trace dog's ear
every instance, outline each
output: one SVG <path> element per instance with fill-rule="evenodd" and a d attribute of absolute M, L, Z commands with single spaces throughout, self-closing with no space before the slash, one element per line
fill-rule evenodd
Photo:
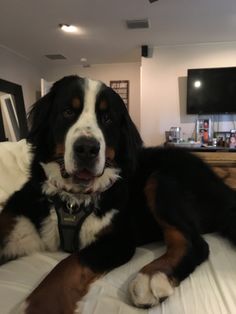
<path fill-rule="evenodd" d="M 131 119 L 127 109 L 125 105 L 121 130 L 121 144 L 120 159 L 123 164 L 124 164 L 126 172 L 130 173 L 134 171 L 137 165 L 137 162 L 138 154 L 143 144 L 141 137 L 135 125 Z"/>
<path fill-rule="evenodd" d="M 50 92 L 44 96 L 37 101 L 32 107 L 28 115 L 29 127 L 30 130 L 28 134 L 27 140 L 34 146 L 36 150 L 40 147 L 44 147 L 45 154 L 48 148 L 50 150 L 50 143 L 51 139 L 50 130 L 50 119 L 52 108 L 53 97 L 52 92 Z"/>

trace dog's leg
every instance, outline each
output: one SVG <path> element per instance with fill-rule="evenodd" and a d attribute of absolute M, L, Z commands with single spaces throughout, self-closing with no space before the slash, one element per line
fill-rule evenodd
<path fill-rule="evenodd" d="M 0 250 L 0 258 L 2 263 L 16 258 L 21 256 L 28 255 L 34 252 L 44 250 L 44 245 L 35 227 L 32 223 L 27 217 L 23 216 L 14 216 L 9 213 L 4 211 L 0 215 L 0 243 L 1 241 Z"/>
<path fill-rule="evenodd" d="M 35 190 L 31 182 L 27 182 L 22 188 L 22 189 L 14 193 L 7 201 L 5 206 L 0 214 L 0 256 L 1 262 L 4 262 L 22 256 L 30 254 L 37 251 L 44 250 L 46 246 L 40 233 L 40 226 L 45 219 L 49 217 L 49 206 L 46 200 L 42 196 L 40 189 Z"/>
<path fill-rule="evenodd" d="M 59 313 L 70 314 L 74 313 L 77 301 L 81 299 L 85 295 L 88 290 L 89 286 L 93 281 L 101 276 L 101 273 L 93 271 L 88 267 L 82 264 L 78 255 L 74 254 L 68 257 L 58 264 L 31 294 L 24 303 L 22 313 L 29 314 L 48 314 Z"/>
<path fill-rule="evenodd" d="M 6 246 L 6 241 L 8 236 L 12 231 L 13 230 L 16 223 L 15 219 L 13 215 L 5 211 L 2 211 L 0 214 L 0 264 L 2 264 L 11 258 L 10 257 L 5 255 L 3 251 Z"/>
<path fill-rule="evenodd" d="M 124 238 L 112 238 L 108 237 L 98 241 L 84 249 L 79 254 L 74 254 L 65 259 L 56 266 L 36 289 L 31 294 L 26 300 L 24 306 L 24 314 L 56 314 L 60 313 L 71 314 L 75 311 L 77 302 L 85 295 L 89 288 L 89 285 L 95 280 L 103 275 L 110 270 L 123 264 L 131 258 L 135 250 L 133 244 L 125 243 Z"/>
<path fill-rule="evenodd" d="M 176 286 L 194 270 L 196 266 L 208 258 L 208 244 L 200 237 L 194 241 L 187 239 L 183 233 L 172 226 L 167 226 L 164 230 L 164 236 L 167 247 L 166 253 L 159 258 L 144 266 L 130 284 L 130 291 L 132 300 L 135 305 L 139 307 L 148 308 L 158 304 L 173 293 L 174 287 Z"/>
<path fill-rule="evenodd" d="M 208 246 L 197 230 L 194 219 L 192 219 L 192 213 L 189 215 L 190 208 L 185 206 L 191 206 L 187 200 L 183 198 L 183 194 L 173 180 L 172 183 L 169 179 L 166 186 L 160 178 L 153 176 L 148 180 L 145 191 L 146 196 L 149 209 L 152 213 L 154 218 L 162 229 L 164 238 L 167 248 L 166 253 L 159 258 L 142 268 L 135 278 L 130 284 L 130 292 L 133 303 L 137 306 L 147 308 L 158 304 L 173 293 L 174 288 L 184 279 L 201 263 L 206 260 L 209 254 Z"/>

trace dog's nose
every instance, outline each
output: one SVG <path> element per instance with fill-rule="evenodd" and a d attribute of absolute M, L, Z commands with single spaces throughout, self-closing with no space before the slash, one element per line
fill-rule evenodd
<path fill-rule="evenodd" d="M 75 154 L 78 159 L 83 161 L 95 159 L 97 156 L 99 152 L 100 148 L 100 144 L 96 139 L 92 138 L 84 137 L 80 137 L 82 138 L 77 139 L 75 143 L 74 144 L 74 150 Z"/>

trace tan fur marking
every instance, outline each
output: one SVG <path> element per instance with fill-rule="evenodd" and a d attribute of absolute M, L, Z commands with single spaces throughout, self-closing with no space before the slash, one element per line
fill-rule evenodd
<path fill-rule="evenodd" d="M 145 187 L 144 191 L 146 198 L 148 206 L 152 213 L 156 215 L 156 199 L 157 185 L 158 187 L 157 181 L 154 177 L 150 177 L 147 182 Z"/>
<path fill-rule="evenodd" d="M 57 157 L 63 155 L 64 155 L 65 150 L 65 146 L 64 143 L 58 143 L 56 146 L 55 153 L 55 157 Z"/>
<path fill-rule="evenodd" d="M 57 265 L 41 283 L 30 295 L 27 299 L 28 306 L 25 314 L 48 313 L 60 313 L 73 314 L 76 307 L 76 303 L 87 293 L 90 284 L 95 280 L 99 278 L 102 274 L 96 273 L 87 267 L 80 264 L 79 258 L 75 253 L 66 258 Z"/>
<path fill-rule="evenodd" d="M 80 109 L 81 105 L 81 102 L 79 98 L 77 97 L 76 97 L 72 99 L 72 107 L 75 109 Z"/>
<path fill-rule="evenodd" d="M 99 109 L 102 110 L 106 110 L 108 106 L 107 101 L 105 100 L 101 100 L 101 102 L 99 104 Z"/>
<path fill-rule="evenodd" d="M 161 271 L 167 274 L 171 274 L 172 269 L 175 268 L 184 256 L 186 252 L 187 248 L 187 241 L 182 233 L 174 227 L 169 225 L 165 223 L 160 222 L 160 224 L 163 229 L 164 237 L 167 248 L 166 253 L 159 258 L 146 265 L 140 272 L 145 273 L 151 275 Z"/>
<path fill-rule="evenodd" d="M 106 150 L 106 158 L 112 161 L 113 159 L 114 161 L 115 155 L 115 150 L 111 147 L 107 147 Z"/>

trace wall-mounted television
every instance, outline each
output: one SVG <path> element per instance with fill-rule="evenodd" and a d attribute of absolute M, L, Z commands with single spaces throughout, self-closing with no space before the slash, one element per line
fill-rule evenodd
<path fill-rule="evenodd" d="M 223 68 L 214 68 L 192 69 L 188 69 L 187 86 L 187 114 L 231 114 L 236 113 L 236 67 L 225 67 Z"/>

